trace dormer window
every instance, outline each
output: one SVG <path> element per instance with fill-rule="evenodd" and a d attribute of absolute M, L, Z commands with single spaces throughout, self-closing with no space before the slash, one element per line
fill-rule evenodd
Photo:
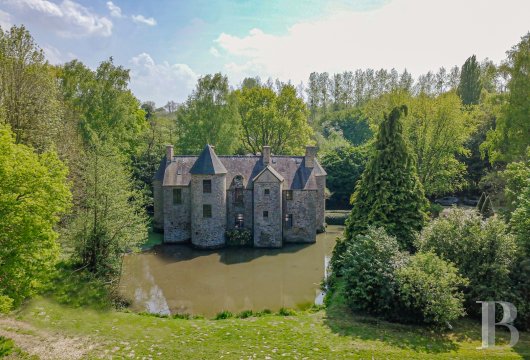
<path fill-rule="evenodd" d="M 211 193 L 212 191 L 212 185 L 211 180 L 203 180 L 203 193 Z"/>

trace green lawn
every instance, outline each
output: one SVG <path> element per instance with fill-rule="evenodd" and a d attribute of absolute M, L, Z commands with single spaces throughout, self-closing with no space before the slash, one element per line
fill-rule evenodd
<path fill-rule="evenodd" d="M 72 308 L 44 298 L 39 298 L 31 301 L 15 314 L 15 318 L 36 328 L 62 335 L 87 338 L 93 347 L 88 358 L 108 358 L 110 354 L 122 357 L 164 359 L 235 359 L 246 358 L 271 359 L 282 358 L 296 359 L 405 358 L 428 358 L 432 359 L 453 358 L 478 358 L 517 359 L 530 357 L 530 338 L 528 333 L 522 333 L 520 343 L 513 349 L 505 347 L 494 350 L 475 350 L 480 344 L 480 327 L 478 323 L 467 320 L 456 323 L 452 332 L 443 334 L 436 331 L 418 327 L 393 324 L 366 317 L 347 315 L 339 305 L 326 310 L 300 313 L 294 316 L 268 315 L 243 319 L 234 318 L 222 320 L 198 319 L 190 320 L 161 318 L 124 312 L 95 310 L 84 308 Z M 498 331 L 499 335 L 506 340 L 506 333 Z"/>

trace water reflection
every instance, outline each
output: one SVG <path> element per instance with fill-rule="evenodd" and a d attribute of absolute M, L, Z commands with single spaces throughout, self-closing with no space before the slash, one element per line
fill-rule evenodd
<path fill-rule="evenodd" d="M 160 246 L 151 251 L 125 257 L 120 287 L 122 294 L 133 302 L 132 306 L 134 310 L 165 314 L 172 313 L 187 313 L 211 316 L 222 310 L 228 310 L 235 313 L 245 310 L 277 310 L 282 307 L 295 308 L 322 301 L 320 283 L 325 275 L 326 267 L 336 238 L 342 231 L 342 227 L 329 225 L 327 233 L 318 235 L 316 244 L 300 245 L 288 245 L 281 249 L 258 249 L 234 248 L 211 251 L 203 251 L 195 250 L 186 245 L 176 245 Z"/>

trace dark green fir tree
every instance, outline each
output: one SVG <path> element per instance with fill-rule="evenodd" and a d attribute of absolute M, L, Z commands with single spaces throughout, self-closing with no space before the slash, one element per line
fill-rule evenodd
<path fill-rule="evenodd" d="M 384 227 L 389 235 L 396 236 L 402 249 L 412 251 L 415 233 L 421 229 L 427 218 L 426 211 L 428 203 L 425 197 L 423 189 L 418 177 L 414 159 L 403 136 L 402 124 L 400 117 L 407 114 L 406 106 L 394 108 L 381 124 L 374 146 L 374 151 L 351 198 L 353 208 L 349 217 L 345 233 L 346 243 L 359 234 L 364 233 L 368 226 Z"/>

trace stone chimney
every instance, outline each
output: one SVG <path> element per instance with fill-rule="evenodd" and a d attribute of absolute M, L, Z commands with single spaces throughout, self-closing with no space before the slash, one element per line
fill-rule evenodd
<path fill-rule="evenodd" d="M 174 154 L 173 149 L 173 145 L 166 145 L 166 160 L 169 162 L 171 162 L 173 158 Z"/>
<path fill-rule="evenodd" d="M 305 160 L 305 167 L 308 168 L 313 168 L 315 162 L 317 150 L 316 146 L 306 146 Z"/>
<path fill-rule="evenodd" d="M 271 162 L 271 148 L 272 147 L 264 145 L 266 146 L 263 146 L 262 155 L 263 164 L 266 166 Z"/>

